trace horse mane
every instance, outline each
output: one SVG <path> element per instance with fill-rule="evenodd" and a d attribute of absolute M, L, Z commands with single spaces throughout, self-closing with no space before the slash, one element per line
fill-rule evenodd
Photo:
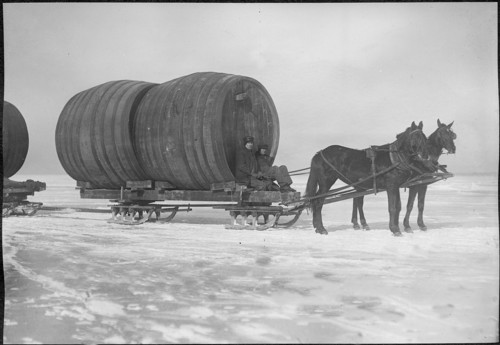
<path fill-rule="evenodd" d="M 408 136 L 411 129 L 411 127 L 408 127 L 405 131 L 400 133 L 396 135 L 396 140 L 392 143 L 396 148 L 398 151 L 402 147 L 406 140 Z"/>

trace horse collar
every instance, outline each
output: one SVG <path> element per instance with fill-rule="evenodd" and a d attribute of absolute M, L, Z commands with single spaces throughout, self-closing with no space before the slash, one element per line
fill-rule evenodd
<path fill-rule="evenodd" d="M 396 142 L 390 144 L 389 149 L 389 153 L 392 165 L 397 165 L 398 170 L 399 169 L 406 170 L 410 170 L 412 169 L 410 164 L 409 164 L 407 159 L 401 154 L 397 147 Z"/>

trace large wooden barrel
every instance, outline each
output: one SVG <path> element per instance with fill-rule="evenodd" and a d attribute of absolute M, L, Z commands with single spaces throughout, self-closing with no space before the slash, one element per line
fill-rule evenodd
<path fill-rule="evenodd" d="M 4 178 L 8 178 L 14 175 L 22 166 L 26 158 L 29 146 L 29 137 L 26 122 L 19 110 L 11 103 L 4 101 L 3 106 L 2 135 L 3 133 L 3 170 Z"/>
<path fill-rule="evenodd" d="M 275 156 L 278 148 L 279 136 L 279 123 L 276 108 L 267 90 L 257 81 L 249 77 L 211 72 L 203 72 L 189 75 L 155 86 L 148 91 L 139 105 L 135 118 L 134 135 L 137 156 L 145 172 L 151 179 L 170 182 L 179 189 L 209 189 L 212 182 L 234 181 L 235 162 L 236 152 L 243 147 L 243 137 L 248 135 L 255 136 L 255 144 L 268 143 L 271 156 Z"/>
<path fill-rule="evenodd" d="M 137 159 L 133 142 L 132 131 L 136 109 L 142 98 L 154 84 L 140 81 L 121 80 L 108 82 L 81 92 L 70 99 L 63 109 L 58 121 L 56 129 L 56 148 L 59 159 L 66 172 L 75 180 L 89 182 L 94 188 L 118 188 L 125 185 L 127 180 L 144 180 L 148 178 Z"/>

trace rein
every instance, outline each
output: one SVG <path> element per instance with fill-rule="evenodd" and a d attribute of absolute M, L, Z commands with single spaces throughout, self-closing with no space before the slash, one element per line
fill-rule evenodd
<path fill-rule="evenodd" d="M 371 178 L 374 178 L 378 176 L 386 173 L 397 167 L 398 163 L 397 163 L 378 172 L 374 175 L 360 180 L 358 182 L 335 189 L 319 195 L 305 197 L 296 201 L 288 202 L 290 203 L 294 203 L 302 201 L 310 202 L 310 201 L 321 198 L 328 197 L 332 196 L 333 197 L 339 193 L 340 191 L 345 190 L 349 188 L 353 188 L 357 185 L 366 182 Z M 361 188 L 368 190 L 367 188 L 361 187 Z M 346 192 L 341 192 L 344 193 L 348 193 Z"/>
<path fill-rule="evenodd" d="M 299 169 L 291 171 L 289 171 L 289 175 L 292 176 L 302 175 L 309 174 L 309 172 L 305 170 L 310 170 L 310 167 L 306 167 L 308 168 Z"/>
<path fill-rule="evenodd" d="M 306 167 L 308 168 L 299 169 L 291 171 L 288 172 L 291 174 L 302 171 L 309 170 L 310 170 L 310 167 Z"/>
<path fill-rule="evenodd" d="M 303 172 L 301 173 L 289 173 L 290 176 L 294 176 L 303 175 L 309 174 L 309 172 Z"/>

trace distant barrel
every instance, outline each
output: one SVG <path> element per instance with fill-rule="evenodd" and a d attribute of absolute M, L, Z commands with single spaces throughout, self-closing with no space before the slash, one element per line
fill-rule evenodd
<path fill-rule="evenodd" d="M 56 148 L 59 159 L 64 169 L 73 179 L 90 183 L 96 188 L 118 188 L 125 185 L 128 180 L 146 180 L 147 176 L 141 167 L 135 152 L 132 134 L 135 112 L 144 95 L 156 84 L 138 81 L 121 80 L 108 82 L 78 93 L 70 99 L 61 112 L 56 129 Z"/>
<path fill-rule="evenodd" d="M 279 136 L 279 124 L 277 112 L 271 96 L 259 82 L 249 77 L 211 72 L 201 72 L 182 77 L 156 86 L 150 89 L 139 104 L 135 118 L 134 137 L 137 156 L 144 170 L 150 179 L 170 182 L 179 189 L 209 189 L 211 183 L 229 181 L 234 181 L 235 162 L 237 151 L 243 147 L 243 136 L 254 135 L 256 144 L 264 143 L 269 145 L 271 156 L 275 156 L 278 148 Z"/>
<path fill-rule="evenodd" d="M 2 123 L 3 145 L 3 173 L 5 178 L 8 178 L 14 175 L 22 166 L 26 158 L 29 146 L 29 137 L 26 122 L 19 110 L 11 103 L 4 101 L 3 106 L 3 119 Z"/>

